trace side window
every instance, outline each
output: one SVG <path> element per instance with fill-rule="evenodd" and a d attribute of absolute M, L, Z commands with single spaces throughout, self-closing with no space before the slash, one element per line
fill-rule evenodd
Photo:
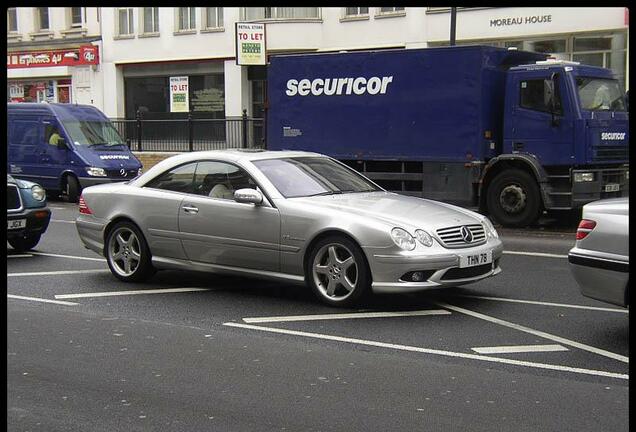
<path fill-rule="evenodd" d="M 196 163 L 190 163 L 190 164 L 179 166 L 156 177 L 147 183 L 144 187 L 148 187 L 165 190 L 186 193 L 192 193 L 193 187 L 193 181 L 196 165 Z"/>
<path fill-rule="evenodd" d="M 45 124 L 45 135 L 44 137 L 46 142 L 51 145 L 56 146 L 59 140 L 62 136 L 60 131 L 57 125 L 53 124 Z"/>
<path fill-rule="evenodd" d="M 22 145 L 38 145 L 40 125 L 39 121 L 31 121 L 17 120 L 13 122 L 11 138 L 11 144 Z"/>
<path fill-rule="evenodd" d="M 204 161 L 198 164 L 195 176 L 194 185 L 194 192 L 195 194 L 217 198 L 233 200 L 235 191 L 239 189 L 246 188 L 256 189 L 256 184 L 244 170 L 234 165 L 222 162 Z"/>
<path fill-rule="evenodd" d="M 551 110 L 549 106 L 547 98 L 548 91 L 544 79 L 535 79 L 533 80 L 522 80 L 520 84 L 520 106 L 527 109 L 549 113 Z M 559 83 L 558 79 L 555 83 L 555 108 L 557 114 L 562 114 L 562 107 L 559 88 Z"/>

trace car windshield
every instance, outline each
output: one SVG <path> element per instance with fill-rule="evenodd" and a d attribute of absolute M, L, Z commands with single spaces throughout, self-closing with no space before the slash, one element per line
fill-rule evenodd
<path fill-rule="evenodd" d="M 323 157 L 289 157 L 291 158 L 270 159 L 253 161 L 254 165 L 264 174 L 283 196 L 287 198 L 349 193 L 379 191 L 381 189 L 353 170 L 331 159 Z"/>
<path fill-rule="evenodd" d="M 95 145 L 106 145 L 111 146 L 125 144 L 117 131 L 110 122 L 100 121 L 64 121 L 64 126 L 74 144 L 90 146 Z"/>
<path fill-rule="evenodd" d="M 581 103 L 581 108 L 585 110 L 598 111 L 626 111 L 625 106 L 624 95 L 617 80 L 613 79 L 608 79 L 585 77 L 577 77 L 576 81 L 578 89 L 579 98 Z"/>

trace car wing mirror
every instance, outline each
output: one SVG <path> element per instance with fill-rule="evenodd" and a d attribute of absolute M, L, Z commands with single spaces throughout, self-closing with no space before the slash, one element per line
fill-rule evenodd
<path fill-rule="evenodd" d="M 263 195 L 258 191 L 254 189 L 248 188 L 245 188 L 234 191 L 234 201 L 241 203 L 249 203 L 259 205 L 263 203 Z"/>

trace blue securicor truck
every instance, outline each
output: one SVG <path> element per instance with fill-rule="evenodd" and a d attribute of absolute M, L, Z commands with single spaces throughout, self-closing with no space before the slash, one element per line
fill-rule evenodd
<path fill-rule="evenodd" d="M 363 173 L 389 190 L 469 206 L 477 206 L 504 226 L 526 226 L 535 222 L 543 210 L 569 210 L 598 199 L 628 195 L 629 120 L 624 92 L 610 70 L 570 62 L 550 60 L 543 54 L 484 46 L 461 46 L 429 49 L 387 50 L 272 56 L 267 70 L 268 100 L 266 145 L 270 149 L 293 149 L 314 151 L 330 155 Z"/>

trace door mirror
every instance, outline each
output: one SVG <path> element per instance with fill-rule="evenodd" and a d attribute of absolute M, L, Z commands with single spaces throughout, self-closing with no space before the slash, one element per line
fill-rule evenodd
<path fill-rule="evenodd" d="M 258 191 L 254 189 L 248 188 L 245 188 L 234 191 L 234 201 L 241 203 L 251 203 L 257 205 L 262 204 L 263 200 L 263 195 Z"/>
<path fill-rule="evenodd" d="M 69 148 L 68 147 L 65 139 L 61 137 L 57 140 L 57 148 L 61 150 L 65 150 Z"/>

